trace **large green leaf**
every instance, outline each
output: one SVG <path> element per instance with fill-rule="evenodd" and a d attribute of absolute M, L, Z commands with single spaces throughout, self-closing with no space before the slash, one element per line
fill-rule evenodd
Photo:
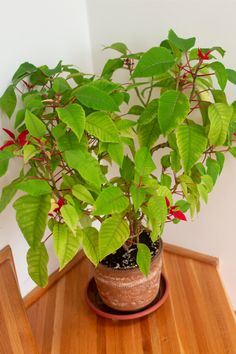
<path fill-rule="evenodd" d="M 131 185 L 130 190 L 131 195 L 134 206 L 135 211 L 137 211 L 144 202 L 146 198 L 146 193 L 145 189 L 142 188 L 137 186 Z"/>
<path fill-rule="evenodd" d="M 32 135 L 34 137 L 41 138 L 45 133 L 47 129 L 46 126 L 38 117 L 28 110 L 26 110 L 25 117 L 25 123 L 28 130 L 31 136 Z"/>
<path fill-rule="evenodd" d="M 232 69 L 226 69 L 227 77 L 230 82 L 234 84 L 236 84 L 236 71 Z"/>
<path fill-rule="evenodd" d="M 191 37 L 193 38 L 184 39 L 177 36 L 175 32 L 171 29 L 168 34 L 168 38 L 171 43 L 176 47 L 181 50 L 186 52 L 187 51 L 194 46 L 196 39 L 197 38 Z"/>
<path fill-rule="evenodd" d="M 51 193 L 52 191 L 52 190 L 50 186 L 46 181 L 37 179 L 29 179 L 22 181 L 17 184 L 17 188 L 33 196 L 37 196 Z"/>
<path fill-rule="evenodd" d="M 207 174 L 212 178 L 213 184 L 215 184 L 218 177 L 220 173 L 220 164 L 215 160 L 209 157 L 206 162 L 207 168 Z"/>
<path fill-rule="evenodd" d="M 36 197 L 34 196 L 27 195 L 21 197 L 15 201 L 13 205 L 16 211 L 16 219 L 19 226 L 26 240 L 31 247 L 37 246 L 41 240 L 44 234 L 46 226 L 49 211 L 51 207 L 51 200 L 50 195 L 44 195 Z"/>
<path fill-rule="evenodd" d="M 86 129 L 88 133 L 94 136 L 103 142 L 117 143 L 120 142 L 118 129 L 110 117 L 106 113 L 102 112 L 94 112 L 87 117 L 86 124 Z"/>
<path fill-rule="evenodd" d="M 99 235 L 99 256 L 101 261 L 104 258 L 108 255 L 114 252 L 122 246 L 129 237 L 129 227 L 126 221 L 123 219 L 118 215 L 113 215 L 113 216 L 105 220 L 102 224 Z"/>
<path fill-rule="evenodd" d="M 149 215 L 150 219 L 154 219 L 160 224 L 165 222 L 166 221 L 167 213 L 167 208 L 165 198 L 164 196 L 158 196 L 156 195 L 151 197 L 148 203 L 148 217 Z"/>
<path fill-rule="evenodd" d="M 137 245 L 138 253 L 137 251 L 136 261 L 138 265 L 141 272 L 147 277 L 149 273 L 150 269 L 151 261 L 151 253 L 149 247 L 142 243 L 138 243 Z"/>
<path fill-rule="evenodd" d="M 127 46 L 125 46 L 127 45 L 121 42 L 116 42 L 112 44 L 111 45 L 104 48 L 105 49 L 112 49 L 117 51 L 125 55 L 127 54 L 128 50 Z"/>
<path fill-rule="evenodd" d="M 85 127 L 85 113 L 83 109 L 80 105 L 76 104 L 70 104 L 62 108 L 57 108 L 57 112 L 60 119 L 63 122 L 73 131 L 80 141 L 82 137 Z"/>
<path fill-rule="evenodd" d="M 171 90 L 167 91 L 161 95 L 159 103 L 158 115 L 161 132 L 165 135 L 175 128 L 186 118 L 189 112 L 190 107 L 189 105 L 189 101 L 186 95 L 179 91 Z"/>
<path fill-rule="evenodd" d="M 82 150 L 83 149 L 78 149 L 76 150 L 69 150 L 65 152 L 66 161 L 70 167 L 76 169 L 84 179 L 93 185 L 99 188 L 104 181 L 105 179 L 101 172 L 99 164 L 97 160 L 87 152 Z"/>
<path fill-rule="evenodd" d="M 114 186 L 110 186 L 110 187 L 103 189 L 103 190 L 99 195 L 95 203 L 95 209 L 93 213 L 95 215 L 105 215 L 117 213 L 121 213 L 123 211 L 128 207 L 129 203 L 128 199 L 124 196 L 124 194 L 120 188 Z"/>
<path fill-rule="evenodd" d="M 76 90 L 75 95 L 80 102 L 84 105 L 89 108 L 93 108 L 95 110 L 103 110 L 111 112 L 115 111 L 119 111 L 119 108 L 115 101 L 105 92 L 91 85 L 86 85 Z"/>
<path fill-rule="evenodd" d="M 225 68 L 223 64 L 217 61 L 212 63 L 211 62 L 210 66 L 214 71 L 219 85 L 222 90 L 224 90 L 228 79 L 228 76 Z"/>
<path fill-rule="evenodd" d="M 223 145 L 226 139 L 229 125 L 233 112 L 233 107 L 227 105 L 223 103 L 217 103 L 209 106 L 208 110 L 208 114 L 210 122 L 210 128 L 208 136 L 209 138 L 210 144 L 218 146 Z"/>
<path fill-rule="evenodd" d="M 71 88 L 66 79 L 61 77 L 56 77 L 58 78 L 55 78 L 53 82 L 52 89 L 57 93 L 63 94 L 66 91 L 71 89 Z"/>
<path fill-rule="evenodd" d="M 29 248 L 27 255 L 28 270 L 29 274 L 32 279 L 37 285 L 41 287 L 45 287 L 47 285 L 48 281 L 48 270 L 47 268 L 49 259 L 46 247 L 43 243 L 38 243 L 37 246 Z"/>
<path fill-rule="evenodd" d="M 159 99 L 153 99 L 142 112 L 138 121 L 139 126 L 140 125 L 144 125 L 149 123 L 156 118 L 157 120 L 158 115 L 158 111 Z"/>
<path fill-rule="evenodd" d="M 93 205 L 94 204 L 94 200 L 93 197 L 86 187 L 80 184 L 77 184 L 72 187 L 72 194 L 79 200 Z"/>
<path fill-rule="evenodd" d="M 76 235 L 76 231 L 78 226 L 79 217 L 77 212 L 75 208 L 71 205 L 70 204 L 66 204 L 65 206 L 64 204 L 60 210 L 62 216 L 64 220 L 64 221 L 73 234 Z"/>
<path fill-rule="evenodd" d="M 2 150 L 1 152 L 0 150 L 0 177 L 4 175 L 7 172 L 9 161 L 10 158 L 14 156 L 6 150 Z"/>
<path fill-rule="evenodd" d="M 58 146 L 60 151 L 63 152 L 67 151 L 68 150 L 76 150 L 81 148 L 81 144 L 78 139 L 78 137 L 71 131 L 69 131 L 59 138 L 58 139 Z"/>
<path fill-rule="evenodd" d="M 22 63 L 14 74 L 12 80 L 13 84 L 15 85 L 22 79 L 26 76 L 38 70 L 37 69 L 33 64 L 32 64 L 28 62 L 23 62 L 25 63 Z"/>
<path fill-rule="evenodd" d="M 132 77 L 146 77 L 160 75 L 166 72 L 173 66 L 174 62 L 174 58 L 170 51 L 168 49 L 161 47 L 153 47 L 143 54 L 136 67 L 133 73 Z"/>
<path fill-rule="evenodd" d="M 56 223 L 53 228 L 53 242 L 54 248 L 56 255 L 58 258 L 60 266 L 60 269 L 64 268 L 74 257 L 77 253 L 80 247 L 82 239 L 82 231 L 78 228 L 76 234 L 74 235 L 65 224 L 60 223 Z"/>
<path fill-rule="evenodd" d="M 112 160 L 115 162 L 121 167 L 123 163 L 124 155 L 124 144 L 122 143 L 112 143 L 108 145 L 108 152 Z"/>
<path fill-rule="evenodd" d="M 207 144 L 207 139 L 205 135 L 204 130 L 201 126 L 195 124 L 191 125 L 180 125 L 177 129 L 177 143 L 180 155 L 183 165 L 185 172 L 188 172 L 191 168 L 199 159 L 206 148 Z"/>
<path fill-rule="evenodd" d="M 0 212 L 2 212 L 10 202 L 16 193 L 17 191 L 17 183 L 21 180 L 17 179 L 8 184 L 7 186 L 3 187 L 1 196 L 0 201 Z"/>
<path fill-rule="evenodd" d="M 109 59 L 104 66 L 101 76 L 104 77 L 109 78 L 113 75 L 114 71 L 118 69 L 123 67 L 124 63 L 120 58 L 117 58 L 113 59 Z"/>
<path fill-rule="evenodd" d="M 155 143 L 161 134 L 159 125 L 157 117 L 155 117 L 150 123 L 143 125 L 138 125 L 138 127 L 137 131 L 139 143 L 141 147 L 144 146 L 151 148 Z"/>
<path fill-rule="evenodd" d="M 10 85 L 3 94 L 0 99 L 0 108 L 6 113 L 9 118 L 11 117 L 15 109 L 17 100 L 13 85 Z"/>
<path fill-rule="evenodd" d="M 144 146 L 143 146 L 136 152 L 135 159 L 135 166 L 136 170 L 140 176 L 147 176 L 151 173 L 156 169 L 155 163 L 153 162 L 151 154 L 148 148 Z"/>
<path fill-rule="evenodd" d="M 83 239 L 83 249 L 86 255 L 96 267 L 99 262 L 99 234 L 97 229 L 93 227 L 88 227 L 83 230 L 84 234 Z"/>

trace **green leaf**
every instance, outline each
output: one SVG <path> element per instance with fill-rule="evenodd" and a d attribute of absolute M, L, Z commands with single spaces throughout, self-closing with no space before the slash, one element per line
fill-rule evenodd
<path fill-rule="evenodd" d="M 38 152 L 35 146 L 31 144 L 25 144 L 23 148 L 24 161 L 25 165 L 31 158 L 35 156 Z"/>
<path fill-rule="evenodd" d="M 142 111 L 139 119 L 138 122 L 139 125 L 144 125 L 149 123 L 153 120 L 158 118 L 158 113 L 159 99 L 155 99 L 151 101 L 143 111 Z"/>
<path fill-rule="evenodd" d="M 206 148 L 207 144 L 207 139 L 205 135 L 204 130 L 200 125 L 192 124 L 194 125 L 180 125 L 177 129 L 177 143 L 180 155 L 183 165 L 185 172 L 188 172 L 192 167 L 199 159 Z"/>
<path fill-rule="evenodd" d="M 123 162 L 122 166 L 120 170 L 121 177 L 127 182 L 129 183 L 133 180 L 134 176 L 134 165 L 133 160 L 132 162 L 128 156 L 125 156 Z"/>
<path fill-rule="evenodd" d="M 219 174 L 221 174 L 224 164 L 225 160 L 225 157 L 223 153 L 221 152 L 216 152 L 215 155 L 216 155 L 216 159 L 219 165 L 220 169 Z"/>
<path fill-rule="evenodd" d="M 110 117 L 106 113 L 102 112 L 94 112 L 87 117 L 86 124 L 86 129 L 88 133 L 94 136 L 103 142 L 117 143 L 120 142 L 118 129 Z"/>
<path fill-rule="evenodd" d="M 14 111 L 16 106 L 17 100 L 13 85 L 10 85 L 3 94 L 0 99 L 0 108 L 6 113 L 9 118 L 11 117 Z"/>
<path fill-rule="evenodd" d="M 149 273 L 151 264 L 151 253 L 149 247 L 142 243 L 138 243 L 137 246 L 138 251 L 137 252 L 136 261 L 138 265 L 141 272 L 147 277 Z"/>
<path fill-rule="evenodd" d="M 229 149 L 229 151 L 233 157 L 236 157 L 236 147 L 233 147 Z"/>
<path fill-rule="evenodd" d="M 121 167 L 123 163 L 124 155 L 124 147 L 123 143 L 116 143 L 114 144 L 109 144 L 108 147 L 108 152 L 113 161 L 114 161 Z"/>
<path fill-rule="evenodd" d="M 189 103 L 188 97 L 180 91 L 170 90 L 162 94 L 160 98 L 159 107 L 158 111 L 159 123 L 161 131 L 164 135 L 168 134 L 170 132 L 187 117 L 190 108 Z"/>
<path fill-rule="evenodd" d="M 103 190 L 99 195 L 95 203 L 95 209 L 93 213 L 93 215 L 105 215 L 109 214 L 120 213 L 126 209 L 128 207 L 129 203 L 128 199 L 125 197 L 122 191 L 119 187 L 111 186 L 110 187 L 103 189 Z"/>
<path fill-rule="evenodd" d="M 99 252 L 100 260 L 104 259 L 106 256 L 114 252 L 122 246 L 129 237 L 129 227 L 126 221 L 123 219 L 118 215 L 112 215 L 114 216 L 110 217 L 103 222 L 99 233 Z"/>
<path fill-rule="evenodd" d="M 179 206 L 178 207 L 183 213 L 187 212 L 190 206 L 191 205 L 187 202 L 183 200 L 178 200 L 175 204 L 175 206 Z"/>
<path fill-rule="evenodd" d="M 99 188 L 104 181 L 105 179 L 101 172 L 100 167 L 98 162 L 91 154 L 86 151 L 84 151 L 81 149 L 78 149 L 74 150 L 69 150 L 65 152 L 65 157 L 69 167 L 76 169 L 85 180 L 95 186 Z"/>
<path fill-rule="evenodd" d="M 84 234 L 83 239 L 83 249 L 86 255 L 92 263 L 96 266 L 98 265 L 99 261 L 99 235 L 98 230 L 93 227 L 88 227 L 83 230 Z"/>
<path fill-rule="evenodd" d="M 109 59 L 104 66 L 101 76 L 104 77 L 108 78 L 107 79 L 111 78 L 111 77 L 116 70 L 123 67 L 124 63 L 120 58 L 116 58 L 114 59 Z"/>
<path fill-rule="evenodd" d="M 59 78 L 55 78 L 53 81 L 52 89 L 57 93 L 63 94 L 66 91 L 71 89 L 70 85 L 68 84 L 67 80 L 61 77 L 57 77 Z"/>
<path fill-rule="evenodd" d="M 65 124 L 61 122 L 62 123 L 57 124 L 56 126 L 52 128 L 51 132 L 54 138 L 57 139 L 58 139 L 65 135 L 67 126 L 65 125 L 67 124 Z"/>
<path fill-rule="evenodd" d="M 47 268 L 49 259 L 46 247 L 43 243 L 39 243 L 36 247 L 32 247 L 28 250 L 27 254 L 28 272 L 33 281 L 39 286 L 41 287 L 45 287 L 47 285 L 48 281 L 48 270 Z"/>
<path fill-rule="evenodd" d="M 70 104 L 62 108 L 58 108 L 56 109 L 59 117 L 61 121 L 65 123 L 75 134 L 78 138 L 80 142 L 81 139 L 85 128 L 85 113 L 83 109 L 80 105 L 76 104 Z"/>
<path fill-rule="evenodd" d="M 170 190 L 170 189 L 165 186 L 160 185 L 158 188 L 157 193 L 158 196 L 167 197 L 171 205 L 173 204 L 173 200 L 172 193 Z"/>
<path fill-rule="evenodd" d="M 161 47 L 153 47 L 143 54 L 136 67 L 134 71 L 132 76 L 133 78 L 138 77 L 146 77 L 160 75 L 166 72 L 173 66 L 174 62 L 174 58 L 170 51 L 168 49 Z"/>
<path fill-rule="evenodd" d="M 80 184 L 77 184 L 72 187 L 72 194 L 79 200 L 93 205 L 94 204 L 94 200 L 91 194 L 86 187 Z"/>
<path fill-rule="evenodd" d="M 46 126 L 38 117 L 28 110 L 26 110 L 25 117 L 25 121 L 26 127 L 31 135 L 34 137 L 39 138 L 43 137 L 47 129 Z"/>
<path fill-rule="evenodd" d="M 4 175 L 7 171 L 9 163 L 9 159 L 12 157 L 10 153 L 9 154 L 7 150 L 4 150 L 0 151 L 0 177 Z"/>
<path fill-rule="evenodd" d="M 144 202 L 146 199 L 146 191 L 143 189 L 137 186 L 131 185 L 130 190 L 131 195 L 134 206 L 135 212 L 137 211 Z"/>
<path fill-rule="evenodd" d="M 165 198 L 164 196 L 158 196 L 156 195 L 151 197 L 148 203 L 148 215 L 150 219 L 154 219 L 155 220 L 160 224 L 165 222 L 166 221 L 167 213 L 167 208 Z"/>
<path fill-rule="evenodd" d="M 19 179 L 16 179 L 2 189 L 2 192 L 0 202 L 0 213 L 3 211 L 10 202 L 15 195 L 17 191 L 17 184 L 19 181 Z"/>
<path fill-rule="evenodd" d="M 181 170 L 181 165 L 179 156 L 177 152 L 176 151 L 172 151 L 170 152 L 170 156 L 171 168 L 172 168 L 174 172 L 179 172 L 180 168 Z"/>
<path fill-rule="evenodd" d="M 59 138 L 58 139 L 58 146 L 60 151 L 63 152 L 70 150 L 73 150 L 82 149 L 81 144 L 79 141 L 77 136 L 71 131 L 67 132 Z"/>
<path fill-rule="evenodd" d="M 19 226 L 26 240 L 31 247 L 36 247 L 40 242 L 44 234 L 47 222 L 48 214 L 51 207 L 51 195 L 44 195 L 36 197 L 34 196 L 27 195 L 21 197 L 14 202 L 13 206 L 16 211 L 16 219 Z"/>
<path fill-rule="evenodd" d="M 223 145 L 226 139 L 229 125 L 233 112 L 233 108 L 225 104 L 221 103 L 217 103 L 209 106 L 208 111 L 209 118 L 210 122 L 210 128 L 208 136 L 211 145 L 219 146 Z"/>
<path fill-rule="evenodd" d="M 163 174 L 161 174 L 161 178 L 160 182 L 162 186 L 163 185 L 167 187 L 168 188 L 172 187 L 171 186 L 172 179 L 171 178 L 169 175 L 161 173 Z"/>
<path fill-rule="evenodd" d="M 212 191 L 214 185 L 213 182 L 212 177 L 208 175 L 204 175 L 202 176 L 201 177 L 201 184 L 205 186 L 207 190 L 208 193 Z"/>
<path fill-rule="evenodd" d="M 93 108 L 95 110 L 103 110 L 111 112 L 118 111 L 119 111 L 119 108 L 115 101 L 105 92 L 91 85 L 85 85 L 76 90 L 75 95 L 80 102 L 84 105 L 89 108 Z"/>
<path fill-rule="evenodd" d="M 127 114 L 134 115 L 141 115 L 144 110 L 144 107 L 139 105 L 135 105 L 133 106 L 129 109 L 129 110 Z"/>
<path fill-rule="evenodd" d="M 236 71 L 232 69 L 226 69 L 227 77 L 230 82 L 234 84 L 236 84 Z"/>
<path fill-rule="evenodd" d="M 227 74 L 226 70 L 223 64 L 217 61 L 212 63 L 211 62 L 210 66 L 214 71 L 219 85 L 222 90 L 224 90 L 227 82 L 228 77 Z"/>
<path fill-rule="evenodd" d="M 171 43 L 176 47 L 181 50 L 186 52 L 187 51 L 195 45 L 196 38 L 192 37 L 193 38 L 184 39 L 177 36 L 175 32 L 171 29 L 168 34 L 168 38 Z"/>
<path fill-rule="evenodd" d="M 33 196 L 38 196 L 46 194 L 52 193 L 52 190 L 50 186 L 46 181 L 37 179 L 29 179 L 22 181 L 17 184 L 17 188 Z"/>
<path fill-rule="evenodd" d="M 25 62 L 21 64 L 13 76 L 12 81 L 14 85 L 15 85 L 26 76 L 38 70 L 37 69 L 33 64 L 32 64 L 28 62 Z"/>
<path fill-rule="evenodd" d="M 77 253 L 80 247 L 82 238 L 82 231 L 78 228 L 76 234 L 74 235 L 66 225 L 61 223 L 56 223 L 53 228 L 53 244 L 56 255 L 59 261 L 60 266 L 60 270 L 64 268 L 74 257 Z"/>
<path fill-rule="evenodd" d="M 147 176 L 151 173 L 156 169 L 155 163 L 153 162 L 151 154 L 148 148 L 143 146 L 136 152 L 135 159 L 135 166 L 136 170 L 140 176 Z"/>
<path fill-rule="evenodd" d="M 161 134 L 159 125 L 157 117 L 156 118 L 152 120 L 149 124 L 142 125 L 138 125 L 137 133 L 138 135 L 138 140 L 141 147 L 143 146 L 149 148 L 151 148 L 155 143 L 160 136 Z"/>
<path fill-rule="evenodd" d="M 112 49 L 117 51 L 125 55 L 127 54 L 128 50 L 127 46 L 125 46 L 127 45 L 121 42 L 116 42 L 112 44 L 111 45 L 104 48 L 105 49 Z"/>
<path fill-rule="evenodd" d="M 64 220 L 64 221 L 73 234 L 76 235 L 78 224 L 79 219 L 78 214 L 75 208 L 71 205 L 70 204 L 66 204 L 65 206 L 64 204 L 60 210 L 62 216 Z"/>
<path fill-rule="evenodd" d="M 20 126 L 23 122 L 25 117 L 25 109 L 21 109 L 17 111 L 15 121 L 14 127 L 15 129 Z"/>
<path fill-rule="evenodd" d="M 207 168 L 207 173 L 212 179 L 214 184 L 215 184 L 218 176 L 220 172 L 220 166 L 216 160 L 209 158 L 208 158 L 206 162 Z"/>
<path fill-rule="evenodd" d="M 197 187 L 199 193 L 201 197 L 207 205 L 208 199 L 208 194 L 207 190 L 205 186 L 201 184 L 198 184 Z"/>
<path fill-rule="evenodd" d="M 225 92 L 221 90 L 211 90 L 211 92 L 213 96 L 215 103 L 222 103 L 227 104 L 227 98 Z"/>

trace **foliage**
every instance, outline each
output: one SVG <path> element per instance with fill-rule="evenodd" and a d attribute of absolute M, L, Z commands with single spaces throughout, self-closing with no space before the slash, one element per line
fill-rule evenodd
<path fill-rule="evenodd" d="M 96 265 L 105 257 L 123 245 L 126 249 L 137 243 L 137 263 L 144 274 L 148 275 L 151 258 L 149 248 L 139 242 L 139 235 L 145 229 L 149 231 L 152 241 L 156 241 L 161 235 L 167 222 L 176 223 L 187 218 L 184 213 L 190 210 L 191 218 L 199 211 L 201 199 L 205 202 L 223 168 L 225 153 L 229 151 L 236 158 L 235 136 L 236 132 L 236 103 L 229 104 L 224 91 L 228 81 L 236 85 L 236 70 L 225 68 L 220 58 L 225 52 L 221 47 L 195 48 L 195 38 L 181 38 L 171 29 L 168 38 L 144 53 L 132 53 L 124 43 L 117 42 L 104 49 L 115 50 L 117 57 L 106 62 L 100 76 L 84 74 L 76 67 L 59 63 L 52 70 L 45 65 L 37 67 L 27 62 L 20 65 L 13 77 L 12 82 L 0 99 L 0 106 L 9 118 L 14 119 L 14 132 L 3 129 L 8 138 L 0 148 L 0 177 L 7 172 L 9 160 L 22 159 L 22 169 L 18 178 L 3 188 L 0 203 L 0 212 L 4 209 L 19 190 L 25 194 L 14 202 L 17 222 L 30 248 L 27 257 L 30 275 L 39 286 L 47 285 L 47 272 L 48 254 L 44 244 L 49 236 L 53 237 L 54 249 L 62 268 L 72 259 L 81 245 L 88 258 Z M 114 73 L 122 70 L 127 71 L 129 79 L 124 84 L 115 82 L 112 78 Z M 119 171 L 115 176 L 109 173 L 114 164 Z M 131 95 L 136 97 L 135 105 L 130 106 L 129 101 Z M 100 231 L 93 224 L 97 219 L 101 224 Z M 46 223 L 52 234 L 45 236 Z"/>

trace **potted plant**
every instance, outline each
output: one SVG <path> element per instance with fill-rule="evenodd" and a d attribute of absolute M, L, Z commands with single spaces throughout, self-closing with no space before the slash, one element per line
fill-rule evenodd
<path fill-rule="evenodd" d="M 36 67 L 29 63 L 22 64 L 14 75 L 11 84 L 0 99 L 0 107 L 10 118 L 15 110 L 18 93 L 21 105 L 16 114 L 14 127 L 17 133 L 4 129 L 9 138 L 0 149 L 0 171 L 2 176 L 7 170 L 8 162 L 11 158 L 23 159 L 23 166 L 18 178 L 3 188 L 0 203 L 1 212 L 19 190 L 25 193 L 14 202 L 17 223 L 30 247 L 27 256 L 29 274 L 38 285 L 46 286 L 48 277 L 47 270 L 48 256 L 45 243 L 51 235 L 61 269 L 74 257 L 81 245 L 86 255 L 96 267 L 95 279 L 103 301 L 110 306 L 119 310 L 137 310 L 147 305 L 156 297 L 159 287 L 161 269 L 162 233 L 167 222 L 177 223 L 186 219 L 185 214 L 189 209 L 191 218 L 200 208 L 200 200 L 207 202 L 208 194 L 212 189 L 223 167 L 226 151 L 236 157 L 236 149 L 233 145 L 236 124 L 235 103 L 228 104 L 224 90 L 228 80 L 236 84 L 236 71 L 226 68 L 216 57 L 225 55 L 221 47 L 195 48 L 195 38 L 181 39 L 170 29 L 167 40 L 143 53 L 131 53 L 124 43 L 115 43 L 107 48 L 119 51 L 119 57 L 107 60 L 100 77 L 84 74 L 75 67 L 59 64 L 52 70 L 46 66 Z M 127 81 L 124 85 L 112 79 L 114 73 L 121 69 L 127 72 Z M 130 105 L 130 96 L 140 102 Z M 49 235 L 44 237 L 47 223 L 50 230 Z M 100 228 L 94 225 L 95 220 L 100 223 Z"/>

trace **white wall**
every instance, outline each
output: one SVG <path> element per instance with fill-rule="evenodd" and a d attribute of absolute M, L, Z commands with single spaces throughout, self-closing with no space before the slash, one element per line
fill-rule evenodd
<path fill-rule="evenodd" d="M 89 35 L 85 0 L 42 0 L 38 2 L 30 0 L 9 0 L 2 3 L 1 10 L 0 31 L 1 35 L 0 78 L 0 96 L 8 85 L 13 74 L 21 63 L 25 61 L 29 61 L 36 65 L 41 65 L 46 64 L 50 67 L 54 67 L 61 58 L 64 63 L 78 65 L 83 71 L 92 72 L 92 66 Z M 23 296 L 35 286 L 35 285 L 28 276 L 25 258 L 28 247 L 19 230 L 15 220 L 15 212 L 10 205 L 0 216 L 0 250 L 9 243 L 12 249 Z M 11 164 L 10 172 L 0 180 L 0 190 L 15 177 L 17 168 Z M 52 246 L 49 240 L 47 244 L 51 258 L 49 267 L 51 272 L 57 267 L 57 263 L 53 255 Z M 5 117 L 1 116 L 0 126 L 9 126 L 14 125 Z M 0 131 L 0 143 L 7 137 Z"/>
<path fill-rule="evenodd" d="M 171 27 L 180 35 L 184 37 L 196 36 L 200 47 L 215 45 L 220 45 L 226 49 L 227 53 L 224 62 L 227 67 L 236 69 L 236 43 L 234 39 L 236 35 L 235 21 L 236 1 L 225 1 L 209 0 L 200 5 L 199 1 L 187 0 L 121 0 L 117 1 L 105 0 L 87 0 L 92 53 L 95 72 L 99 72 L 109 53 L 101 51 L 102 45 L 108 45 L 117 41 L 124 41 L 130 49 L 140 51 L 145 50 L 152 46 L 159 44 L 161 40 L 167 36 L 168 31 Z M 164 239 L 168 242 L 176 244 L 215 256 L 220 257 L 220 269 L 225 285 L 234 307 L 236 310 L 236 228 L 235 224 L 236 216 L 236 161 L 229 156 L 223 173 L 210 197 L 208 205 L 203 207 L 199 216 L 192 222 L 183 223 L 176 225 L 171 225 L 166 228 Z M 236 87 L 229 84 L 227 90 L 231 99 L 236 99 Z"/>

